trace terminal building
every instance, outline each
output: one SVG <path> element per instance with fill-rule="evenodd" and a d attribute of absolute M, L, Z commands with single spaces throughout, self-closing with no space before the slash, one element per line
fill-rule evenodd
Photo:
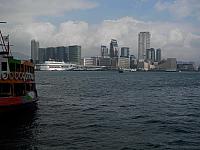
<path fill-rule="evenodd" d="M 176 58 L 166 58 L 168 59 L 160 63 L 157 67 L 157 69 L 161 71 L 165 71 L 172 72 L 177 71 L 177 63 Z"/>
<path fill-rule="evenodd" d="M 177 62 L 177 70 L 180 71 L 195 71 L 195 63 L 193 62 L 184 62 L 180 61 L 182 62 Z"/>

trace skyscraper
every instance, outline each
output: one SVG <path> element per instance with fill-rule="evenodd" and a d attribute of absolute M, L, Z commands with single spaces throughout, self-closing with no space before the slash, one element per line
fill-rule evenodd
<path fill-rule="evenodd" d="M 151 60 L 153 63 L 155 60 L 155 49 L 153 48 L 149 48 L 151 49 L 147 49 L 146 52 L 146 58 L 147 60 Z"/>
<path fill-rule="evenodd" d="M 38 57 L 39 63 L 44 63 L 44 62 L 46 59 L 46 48 L 39 48 L 38 53 Z"/>
<path fill-rule="evenodd" d="M 108 57 L 108 48 L 106 46 L 102 45 L 101 46 L 101 57 L 105 58 Z"/>
<path fill-rule="evenodd" d="M 56 48 L 54 47 L 50 47 L 46 48 L 46 60 L 56 60 Z"/>
<path fill-rule="evenodd" d="M 112 39 L 110 45 L 110 56 L 111 58 L 116 57 L 118 57 L 119 50 L 118 46 L 117 41 L 118 40 Z"/>
<path fill-rule="evenodd" d="M 60 47 L 56 47 L 56 59 L 57 61 L 61 61 L 68 62 L 69 60 L 69 48 L 64 46 L 58 46 Z"/>
<path fill-rule="evenodd" d="M 161 49 L 160 48 L 156 50 L 156 62 L 160 62 L 161 60 Z"/>
<path fill-rule="evenodd" d="M 33 61 L 33 63 L 38 63 L 38 58 L 39 60 L 38 56 L 39 42 L 35 40 L 31 40 L 31 58 Z"/>
<path fill-rule="evenodd" d="M 138 35 L 138 58 L 139 62 L 141 62 L 145 60 L 146 58 L 146 49 L 150 49 L 150 32 L 140 32 Z"/>
<path fill-rule="evenodd" d="M 125 57 L 129 58 L 129 47 L 122 47 L 121 50 L 121 57 Z"/>
<path fill-rule="evenodd" d="M 74 63 L 80 65 L 81 63 L 81 46 L 75 45 L 73 46 L 69 46 L 69 62 Z"/>

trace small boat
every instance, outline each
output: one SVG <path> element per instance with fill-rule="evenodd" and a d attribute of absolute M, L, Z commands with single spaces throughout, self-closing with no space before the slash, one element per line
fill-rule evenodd
<path fill-rule="evenodd" d="M 121 68 L 119 68 L 118 71 L 119 73 L 123 73 L 125 71 Z"/>
<path fill-rule="evenodd" d="M 0 113 L 3 112 L 10 112 L 16 110 L 20 110 L 25 109 L 32 110 L 32 108 L 36 108 L 38 98 L 35 81 L 34 66 L 32 60 L 24 60 L 14 59 L 12 55 L 11 56 L 9 41 L 9 36 L 3 36 L 1 30 L 0 31 L 0 44 L 2 48 L 2 50 L 0 50 Z"/>

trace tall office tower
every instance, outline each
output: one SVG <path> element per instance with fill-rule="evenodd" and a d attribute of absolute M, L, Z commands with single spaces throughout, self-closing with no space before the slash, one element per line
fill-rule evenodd
<path fill-rule="evenodd" d="M 38 59 L 39 63 L 44 63 L 45 60 L 46 62 L 46 48 L 39 48 L 38 51 Z"/>
<path fill-rule="evenodd" d="M 75 45 L 73 46 L 69 46 L 69 62 L 74 63 L 80 65 L 81 63 L 81 46 Z"/>
<path fill-rule="evenodd" d="M 160 62 L 161 60 L 161 49 L 160 48 L 156 50 L 156 62 Z"/>
<path fill-rule="evenodd" d="M 57 61 L 61 61 L 68 62 L 69 60 L 69 54 L 68 47 L 60 46 L 61 47 L 56 47 L 56 59 Z"/>
<path fill-rule="evenodd" d="M 110 57 L 113 58 L 114 57 L 118 57 L 119 48 L 118 47 L 117 40 L 113 39 L 112 38 L 110 45 Z"/>
<path fill-rule="evenodd" d="M 54 47 L 49 47 L 47 48 L 46 49 L 46 60 L 55 60 L 56 58 L 56 48 Z"/>
<path fill-rule="evenodd" d="M 101 57 L 105 58 L 108 57 L 108 48 L 106 46 L 102 45 L 101 46 Z"/>
<path fill-rule="evenodd" d="M 122 47 L 121 50 L 121 57 L 125 57 L 129 58 L 129 47 Z"/>
<path fill-rule="evenodd" d="M 138 58 L 139 62 L 141 62 L 145 60 L 146 58 L 146 49 L 150 49 L 150 32 L 140 32 L 138 35 Z"/>
<path fill-rule="evenodd" d="M 153 48 L 149 48 L 151 49 L 147 49 L 146 52 L 146 60 L 151 60 L 153 63 L 155 60 L 155 49 Z"/>
<path fill-rule="evenodd" d="M 33 63 L 36 63 L 34 64 L 38 63 L 38 52 L 39 46 L 39 42 L 35 40 L 31 40 L 31 58 L 33 61 Z"/>

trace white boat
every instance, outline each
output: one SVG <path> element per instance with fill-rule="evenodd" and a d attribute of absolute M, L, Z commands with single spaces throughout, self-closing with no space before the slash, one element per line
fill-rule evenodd
<path fill-rule="evenodd" d="M 72 69 L 76 68 L 77 65 L 75 64 L 68 63 L 55 61 L 51 60 L 49 61 L 45 61 L 45 63 L 41 64 L 36 64 L 36 68 L 37 70 L 46 71 L 63 71 L 74 70 Z"/>

